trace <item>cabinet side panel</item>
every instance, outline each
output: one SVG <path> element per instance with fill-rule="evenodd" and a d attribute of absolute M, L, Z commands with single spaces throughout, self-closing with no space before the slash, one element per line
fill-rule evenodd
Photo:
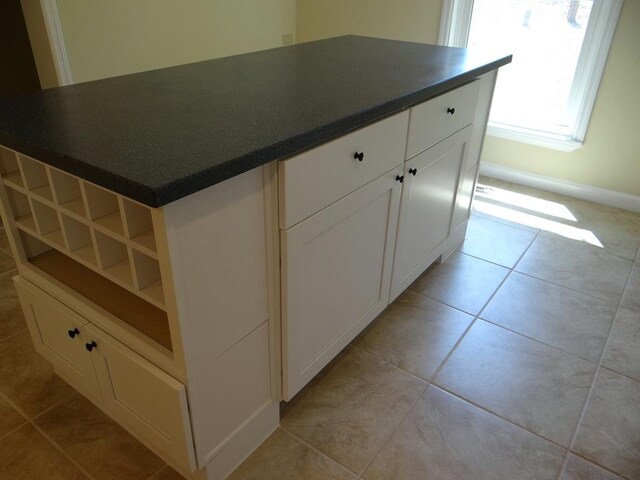
<path fill-rule="evenodd" d="M 265 212 L 262 169 L 257 168 L 168 205 L 164 209 L 169 254 L 172 268 L 177 307 L 187 364 L 187 375 L 190 379 L 199 368 L 217 357 L 268 319 L 267 266 L 265 228 Z"/>
<path fill-rule="evenodd" d="M 256 415 L 273 403 L 269 372 L 269 322 L 266 322 L 200 371 L 196 377 L 189 382 L 189 394 L 198 465 L 202 467 L 227 448 L 228 443 L 233 442 L 238 433 L 247 425 L 251 424 Z M 277 425 L 277 416 L 272 426 L 273 430 Z"/>
<path fill-rule="evenodd" d="M 469 146 L 469 152 L 465 159 L 465 163 L 462 168 L 462 172 L 466 172 L 471 167 L 479 162 L 486 133 L 496 80 L 497 80 L 498 70 L 495 70 L 480 77 L 479 81 L 480 85 L 480 89 L 473 124 L 473 130 Z"/>

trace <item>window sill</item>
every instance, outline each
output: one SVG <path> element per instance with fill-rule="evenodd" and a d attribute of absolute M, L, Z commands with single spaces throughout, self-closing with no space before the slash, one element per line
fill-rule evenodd
<path fill-rule="evenodd" d="M 581 147 L 583 143 L 564 136 L 527 130 L 489 124 L 487 128 L 487 135 L 528 144 L 565 152 L 571 152 Z"/>

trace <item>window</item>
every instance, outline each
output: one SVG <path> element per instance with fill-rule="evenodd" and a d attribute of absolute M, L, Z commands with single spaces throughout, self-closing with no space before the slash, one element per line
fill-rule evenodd
<path fill-rule="evenodd" d="M 441 28 L 440 43 L 452 46 L 467 46 L 475 50 L 491 52 L 511 52 L 514 56 L 513 63 L 500 70 L 492 107 L 488 133 L 492 135 L 568 151 L 578 148 L 584 139 L 623 0 L 445 0 Z"/>

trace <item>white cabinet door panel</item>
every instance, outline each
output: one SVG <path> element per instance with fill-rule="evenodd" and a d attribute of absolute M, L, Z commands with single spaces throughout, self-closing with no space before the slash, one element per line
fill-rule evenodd
<path fill-rule="evenodd" d="M 148 445 L 170 459 L 182 470 L 189 472 L 196 470 L 192 436 L 188 410 L 185 386 L 150 363 L 93 325 L 89 325 L 87 335 L 89 342 L 95 341 L 96 346 L 91 353 L 103 401 L 103 408 L 109 415 Z"/>
<path fill-rule="evenodd" d="M 34 285 L 19 277 L 15 277 L 14 282 L 36 351 L 52 363 L 56 371 L 75 388 L 96 403 L 100 403 L 100 395 L 90 355 L 86 348 L 87 320 L 74 312 Z"/>
<path fill-rule="evenodd" d="M 284 379 L 284 395 L 287 400 L 291 398 L 369 323 L 388 305 L 391 263 L 393 254 L 401 185 L 395 177 L 402 172 L 398 167 L 292 228 L 283 232 L 281 238 L 283 250 L 283 310 L 284 334 L 283 349 L 285 374 Z"/>
<path fill-rule="evenodd" d="M 424 260 L 444 242 L 449 235 L 461 164 L 463 163 L 472 128 L 467 127 L 439 143 L 406 163 L 405 170 L 405 183 L 402 194 L 391 294 L 391 299 L 395 298 L 417 278 L 428 265 L 424 265 Z"/>

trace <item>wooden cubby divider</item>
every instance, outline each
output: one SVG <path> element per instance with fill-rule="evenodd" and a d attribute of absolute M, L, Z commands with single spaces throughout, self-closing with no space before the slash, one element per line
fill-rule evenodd
<path fill-rule="evenodd" d="M 56 169 L 50 168 L 51 183 L 53 188 L 53 194 L 55 199 L 55 203 L 65 210 L 85 218 L 87 217 L 86 210 L 83 199 L 79 179 L 66 173 Z"/>
<path fill-rule="evenodd" d="M 0 146 L 0 173 L 9 201 L 10 212 L 20 233 L 27 258 L 41 254 L 52 248 L 134 294 L 156 307 L 165 310 L 163 285 L 159 265 L 151 209 L 134 201 L 31 158 Z"/>

